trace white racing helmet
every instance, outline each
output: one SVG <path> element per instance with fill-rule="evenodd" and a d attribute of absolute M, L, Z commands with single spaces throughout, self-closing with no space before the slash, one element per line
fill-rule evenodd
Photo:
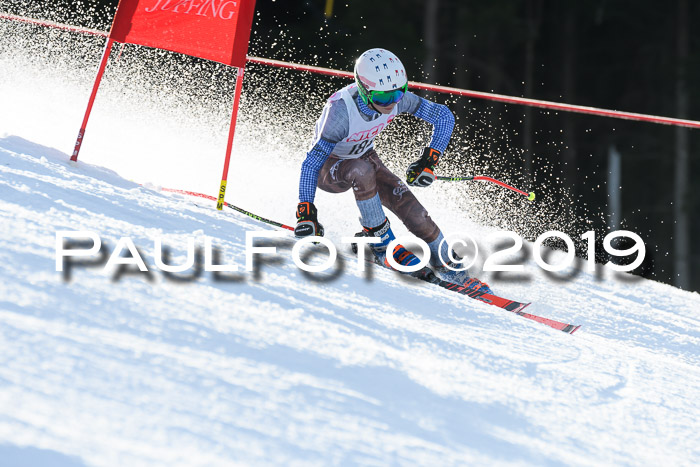
<path fill-rule="evenodd" d="M 379 48 L 375 48 L 366 51 L 357 59 L 354 69 L 354 74 L 360 95 L 365 104 L 372 105 L 386 106 L 399 101 L 408 89 L 408 81 L 405 69 L 399 58 L 390 51 Z"/>

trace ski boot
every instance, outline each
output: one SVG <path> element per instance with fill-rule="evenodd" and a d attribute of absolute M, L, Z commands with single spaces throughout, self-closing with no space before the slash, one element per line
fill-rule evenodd
<path fill-rule="evenodd" d="M 434 266 L 435 273 L 437 277 L 444 281 L 450 282 L 461 285 L 468 289 L 490 294 L 494 294 L 490 288 L 486 283 L 482 282 L 475 278 L 470 277 L 468 270 L 460 270 L 461 265 L 458 261 L 462 259 L 453 252 L 453 256 L 457 262 L 455 262 L 448 260 L 447 265 Z M 448 266 L 458 270 L 453 270 L 447 267 Z"/>
<path fill-rule="evenodd" d="M 387 258 L 387 247 L 391 241 L 396 238 L 390 227 L 389 221 L 385 218 L 384 222 L 378 226 L 372 228 L 364 227 L 362 231 L 356 234 L 355 237 L 359 237 L 363 236 L 380 238 L 381 242 L 374 244 L 370 244 L 370 248 L 373 255 L 374 262 L 390 269 L 394 269 L 390 264 Z M 391 253 L 395 262 L 403 266 L 412 266 L 417 264 L 421 261 L 414 254 L 401 245 L 396 245 Z M 352 244 L 352 249 L 353 253 L 357 254 L 358 244 Z"/>

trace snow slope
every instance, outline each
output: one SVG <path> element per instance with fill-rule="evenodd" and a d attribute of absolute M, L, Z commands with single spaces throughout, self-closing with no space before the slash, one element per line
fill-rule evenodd
<path fill-rule="evenodd" d="M 67 164 L 67 155 L 16 136 L 0 138 L 0 346 L 0 457 L 40 460 L 43 465 L 164 465 L 293 464 L 548 465 L 689 465 L 698 460 L 698 391 L 700 384 L 698 361 L 698 295 L 650 281 L 597 280 L 585 273 L 566 283 L 555 284 L 537 274 L 526 284 L 494 284 L 495 288 L 515 298 L 533 298 L 530 312 L 584 325 L 575 335 L 567 335 L 493 307 L 375 268 L 368 277 L 348 266 L 340 275 L 321 281 L 308 280 L 290 260 L 291 242 L 280 242 L 279 260 L 223 282 L 206 275 L 195 281 L 175 282 L 154 269 L 151 277 L 128 273 L 117 279 L 102 267 L 74 268 L 69 282 L 55 268 L 55 235 L 58 230 L 95 230 L 112 249 L 121 236 L 131 237 L 149 265 L 153 266 L 153 238 L 161 236 L 174 252 L 173 264 L 183 261 L 186 237 L 211 237 L 230 263 L 243 264 L 245 232 L 262 229 L 254 220 L 143 187 L 98 166 Z"/>
<path fill-rule="evenodd" d="M 130 74 L 120 75 L 111 64 L 98 97 L 78 166 L 66 162 L 94 75 L 89 66 L 75 73 L 68 62 L 99 58 L 100 42 L 91 38 L 80 54 L 57 32 L 28 56 L 29 41 L 11 43 L 19 27 L 0 24 L 0 114 L 0 466 L 288 465 L 694 465 L 700 457 L 699 295 L 654 282 L 617 275 L 603 266 L 592 274 L 578 269 L 557 280 L 526 259 L 525 275 L 479 275 L 507 298 L 534 301 L 528 312 L 584 326 L 572 336 L 473 300 L 374 267 L 366 274 L 357 272 L 345 251 L 345 268 L 332 276 L 308 277 L 291 262 L 292 240 L 276 242 L 279 257 L 259 265 L 257 272 L 241 272 L 221 280 L 206 272 L 195 280 L 176 280 L 154 269 L 153 242 L 159 236 L 172 251 L 172 264 L 184 262 L 186 240 L 193 237 L 199 246 L 208 238 L 225 253 L 225 261 L 244 267 L 245 233 L 269 228 L 231 211 L 217 212 L 210 202 L 163 193 L 157 185 L 207 192 L 216 191 L 225 138 L 226 112 L 209 129 L 196 126 L 210 109 L 177 108 L 178 100 L 156 93 L 122 92 Z M 306 141 L 297 128 L 250 124 L 267 111 L 250 101 L 243 106 L 227 200 L 264 216 L 291 223 L 300 161 Z M 111 252 L 121 237 L 130 237 L 153 272 L 147 275 L 95 266 L 74 268 L 68 281 L 55 265 L 56 231 L 87 230 L 98 234 Z M 418 196 L 447 233 L 467 232 L 483 240 L 496 229 L 472 223 L 454 185 L 435 185 Z M 351 194 L 332 196 L 320 193 L 316 201 L 330 238 L 335 242 L 357 230 L 357 214 Z M 309 132 L 314 117 L 299 124 Z"/>

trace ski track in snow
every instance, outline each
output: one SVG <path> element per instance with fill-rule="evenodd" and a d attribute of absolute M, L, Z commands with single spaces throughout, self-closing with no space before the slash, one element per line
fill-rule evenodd
<path fill-rule="evenodd" d="M 222 135 L 195 131 L 186 116 L 129 102 L 107 76 L 94 110 L 79 164 L 71 165 L 61 148 L 71 148 L 94 72 L 66 76 L 61 70 L 47 74 L 41 63 L 0 54 L 0 326 L 0 464 L 68 466 L 245 465 L 694 465 L 700 457 L 699 295 L 656 282 L 619 275 L 600 265 L 595 273 L 572 271 L 570 280 L 552 280 L 530 260 L 522 277 L 479 275 L 506 298 L 533 301 L 527 312 L 584 326 L 572 336 L 476 301 L 372 266 L 367 274 L 354 271 L 354 260 L 343 250 L 345 269 L 335 279 L 311 280 L 291 262 L 292 239 L 279 242 L 279 260 L 261 264 L 258 273 L 242 271 L 216 281 L 209 272 L 194 281 L 173 281 L 154 269 L 149 276 L 128 272 L 117 279 L 101 266 L 75 267 L 68 282 L 54 267 L 57 230 L 96 231 L 111 250 L 122 236 L 130 236 L 152 268 L 154 238 L 160 236 L 173 253 L 172 264 L 183 262 L 186 238 L 209 239 L 243 269 L 245 233 L 269 228 L 232 211 L 217 212 L 208 201 L 163 193 L 156 185 L 212 192 L 223 156 Z M 284 151 L 304 154 L 294 128 L 281 128 L 279 138 L 266 126 L 249 138 L 244 125 L 236 139 L 234 162 L 250 156 L 267 176 L 230 184 L 227 199 L 262 216 L 292 222 L 300 163 Z M 496 230 L 471 223 L 466 212 L 456 216 L 449 185 L 437 185 L 418 194 L 445 232 L 467 232 L 482 240 Z M 317 204 L 329 237 L 337 242 L 357 229 L 357 211 L 351 195 L 334 196 L 318 193 Z M 109 110 L 124 100 L 126 108 Z M 397 234 L 406 231 L 395 221 Z"/>

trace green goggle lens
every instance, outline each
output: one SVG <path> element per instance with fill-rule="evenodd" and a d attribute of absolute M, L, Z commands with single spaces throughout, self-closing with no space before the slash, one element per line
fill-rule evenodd
<path fill-rule="evenodd" d="M 391 104 L 399 102 L 404 96 L 408 89 L 408 85 L 405 85 L 401 88 L 388 91 L 369 91 L 369 97 L 371 102 L 377 105 L 383 106 L 387 106 Z"/>

